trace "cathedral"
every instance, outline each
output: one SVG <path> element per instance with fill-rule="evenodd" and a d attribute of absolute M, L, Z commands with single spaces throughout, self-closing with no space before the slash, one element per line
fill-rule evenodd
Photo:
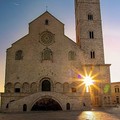
<path fill-rule="evenodd" d="M 60 21 L 57 18 L 47 11 L 31 22 L 29 24 L 29 30 L 28 34 L 17 41 L 13 43 L 11 47 L 7 49 L 6 62 L 5 87 L 5 91 L 2 95 L 2 111 L 11 112 L 34 111 L 60 110 L 90 110 L 94 106 L 102 107 L 103 106 L 111 106 L 111 98 L 110 75 L 110 64 L 105 64 L 104 58 L 104 54 L 103 41 L 101 20 L 100 5 L 100 0 L 75 0 L 75 9 L 76 31 L 76 43 L 64 34 L 64 24 Z"/>

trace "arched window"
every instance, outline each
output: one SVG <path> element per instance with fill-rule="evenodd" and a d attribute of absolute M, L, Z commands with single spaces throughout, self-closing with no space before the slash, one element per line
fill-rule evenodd
<path fill-rule="evenodd" d="M 63 85 L 61 83 L 58 82 L 55 84 L 56 92 L 63 92 Z"/>
<path fill-rule="evenodd" d="M 94 31 L 89 31 L 89 37 L 90 39 L 94 39 Z"/>
<path fill-rule="evenodd" d="M 70 88 L 69 83 L 65 82 L 63 85 L 63 91 L 66 92 L 70 92 Z"/>
<path fill-rule="evenodd" d="M 95 57 L 95 51 L 91 51 L 90 53 L 91 59 L 94 59 Z"/>
<path fill-rule="evenodd" d="M 73 87 L 71 88 L 72 92 L 76 92 L 77 91 L 76 88 Z"/>
<path fill-rule="evenodd" d="M 21 92 L 21 84 L 20 83 L 16 83 L 14 87 L 14 92 L 19 93 Z"/>
<path fill-rule="evenodd" d="M 7 103 L 6 108 L 9 108 L 9 103 Z"/>
<path fill-rule="evenodd" d="M 38 92 L 37 91 L 37 85 L 34 81 L 31 85 L 31 89 L 30 87 L 32 93 Z"/>
<path fill-rule="evenodd" d="M 29 93 L 29 83 L 25 82 L 24 84 L 23 82 L 22 92 L 27 93 Z"/>
<path fill-rule="evenodd" d="M 45 21 L 45 25 L 49 25 L 49 22 L 47 18 Z"/>
<path fill-rule="evenodd" d="M 68 59 L 71 60 L 75 60 L 75 57 L 76 55 L 74 51 L 69 51 L 68 55 Z"/>
<path fill-rule="evenodd" d="M 15 56 L 15 60 L 22 60 L 23 58 L 23 54 L 22 50 L 18 50 L 17 52 L 16 50 Z"/>
<path fill-rule="evenodd" d="M 120 92 L 119 87 L 117 84 L 115 87 L 115 93 L 119 93 Z"/>
<path fill-rule="evenodd" d="M 49 80 L 46 80 L 42 81 L 42 91 L 51 91 L 51 84 Z"/>
<path fill-rule="evenodd" d="M 108 95 L 108 104 L 110 104 L 110 97 Z"/>
<path fill-rule="evenodd" d="M 120 101 L 119 96 L 116 96 L 116 103 L 120 103 Z"/>
<path fill-rule="evenodd" d="M 88 20 L 93 20 L 93 15 L 92 14 L 88 14 Z"/>
<path fill-rule="evenodd" d="M 77 88 L 79 85 L 79 83 L 77 82 L 72 82 L 71 85 L 71 92 L 77 92 Z"/>
<path fill-rule="evenodd" d="M 42 60 L 53 60 L 53 55 L 52 51 L 48 48 L 45 48 L 42 53 Z"/>
<path fill-rule="evenodd" d="M 12 83 L 7 83 L 5 86 L 5 91 L 9 93 L 12 92 Z"/>
<path fill-rule="evenodd" d="M 83 105 L 85 108 L 86 105 L 83 101 Z"/>
<path fill-rule="evenodd" d="M 70 110 L 70 103 L 67 103 L 66 106 L 66 110 Z"/>

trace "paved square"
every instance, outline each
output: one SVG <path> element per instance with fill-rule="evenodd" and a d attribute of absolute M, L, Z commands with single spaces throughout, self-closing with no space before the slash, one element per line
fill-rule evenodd
<path fill-rule="evenodd" d="M 48 112 L 34 112 L 18 113 L 0 113 L 0 120 L 120 120 L 120 116 L 119 112 L 113 113 L 109 112 L 111 111 L 107 112 L 103 111 L 104 112 L 100 111 L 82 111 L 84 112 L 76 111 L 52 111 Z"/>

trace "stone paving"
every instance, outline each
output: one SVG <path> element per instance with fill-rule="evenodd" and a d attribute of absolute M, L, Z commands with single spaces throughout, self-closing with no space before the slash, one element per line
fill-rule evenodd
<path fill-rule="evenodd" d="M 18 113 L 0 113 L 0 120 L 120 120 L 120 114 L 119 114 L 120 112 L 113 113 L 112 114 L 110 110 L 109 112 L 101 111 L 94 110 L 92 111 L 82 111 L 84 112 L 76 111 L 57 111 L 53 112 L 55 111 L 45 112 L 34 112 Z"/>

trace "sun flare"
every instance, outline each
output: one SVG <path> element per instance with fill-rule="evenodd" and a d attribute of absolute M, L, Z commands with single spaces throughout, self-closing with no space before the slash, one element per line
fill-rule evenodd
<path fill-rule="evenodd" d="M 84 79 L 84 84 L 87 86 L 93 85 L 93 81 L 91 77 L 90 76 L 86 76 Z"/>
<path fill-rule="evenodd" d="M 92 84 L 93 86 L 93 81 L 91 77 L 90 76 L 86 76 L 85 78 L 84 76 L 84 83 L 86 87 L 86 92 L 89 92 L 89 88 Z"/>

